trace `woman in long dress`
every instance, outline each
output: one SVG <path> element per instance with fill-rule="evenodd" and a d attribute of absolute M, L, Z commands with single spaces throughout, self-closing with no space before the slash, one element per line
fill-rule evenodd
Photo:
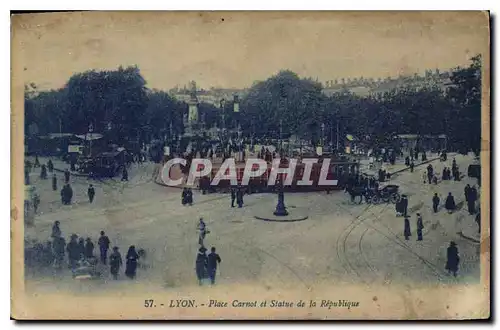
<path fill-rule="evenodd" d="M 136 251 L 134 245 L 133 245 L 129 247 L 126 257 L 126 266 L 125 275 L 131 279 L 134 279 L 136 275 L 137 263 L 139 256 Z"/>

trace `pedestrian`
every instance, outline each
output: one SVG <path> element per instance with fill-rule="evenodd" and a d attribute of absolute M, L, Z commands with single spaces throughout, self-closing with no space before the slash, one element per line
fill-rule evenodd
<path fill-rule="evenodd" d="M 64 173 L 65 181 L 65 183 L 69 183 L 70 177 L 70 173 L 69 169 L 66 169 Z"/>
<path fill-rule="evenodd" d="M 407 215 L 408 207 L 408 200 L 407 195 L 403 194 L 401 198 L 401 212 L 404 217 L 408 216 Z"/>
<path fill-rule="evenodd" d="M 101 262 L 105 265 L 106 265 L 107 259 L 107 253 L 110 245 L 110 241 L 108 237 L 109 236 L 106 236 L 104 231 L 102 231 L 101 230 L 100 235 L 98 242 L 99 247 L 100 251 L 100 256 Z"/>
<path fill-rule="evenodd" d="M 125 166 L 123 168 L 121 181 L 128 181 L 128 172 Z"/>
<path fill-rule="evenodd" d="M 40 167 L 40 163 L 39 160 L 38 155 L 35 155 L 34 169 L 35 168 Z"/>
<path fill-rule="evenodd" d="M 110 256 L 110 272 L 112 275 L 114 280 L 118 280 L 118 274 L 123 262 L 122 263 L 122 258 L 118 247 L 114 246 L 116 247 L 113 247 L 113 251 Z"/>
<path fill-rule="evenodd" d="M 42 180 L 46 180 L 47 178 L 47 169 L 45 164 L 43 164 L 42 166 L 41 164 L 41 168 L 40 177 Z"/>
<path fill-rule="evenodd" d="M 470 215 L 476 214 L 475 213 L 475 206 L 478 197 L 477 194 L 477 190 L 474 185 L 473 187 L 470 188 L 469 192 L 469 196 L 467 201 L 468 205 L 468 210 Z"/>
<path fill-rule="evenodd" d="M 30 180 L 29 173 L 30 173 L 28 169 L 26 167 L 24 173 L 25 181 L 25 185 L 29 185 L 30 184 Z"/>
<path fill-rule="evenodd" d="M 432 199 L 433 209 L 434 213 L 437 213 L 439 204 L 440 202 L 440 198 L 439 198 L 437 193 L 435 193 Z"/>
<path fill-rule="evenodd" d="M 187 203 L 187 189 L 188 188 L 184 187 L 181 194 L 181 203 L 184 207 Z"/>
<path fill-rule="evenodd" d="M 93 256 L 94 250 L 94 245 L 91 239 L 92 238 L 87 237 L 85 247 L 85 259 L 89 260 L 90 259 L 94 258 L 94 254 Z"/>
<path fill-rule="evenodd" d="M 192 190 L 191 188 L 187 188 L 186 195 L 186 203 L 190 205 L 191 207 L 193 203 L 193 195 Z"/>
<path fill-rule="evenodd" d="M 211 251 L 212 252 L 208 255 L 208 259 L 207 268 L 208 272 L 211 282 L 212 285 L 215 284 L 215 281 L 217 266 L 221 261 L 221 260 L 220 256 L 216 253 L 216 248 L 212 246 Z"/>
<path fill-rule="evenodd" d="M 37 214 L 38 208 L 40 204 L 41 200 L 40 199 L 40 195 L 35 191 L 37 190 L 33 189 L 32 200 L 33 205 L 34 213 Z M 36 187 L 31 187 L 34 188 Z"/>
<path fill-rule="evenodd" d="M 204 222 L 203 218 L 200 218 L 199 221 L 198 227 L 199 235 L 199 239 L 198 241 L 199 245 L 203 246 L 204 239 L 206 235 L 207 231 L 205 222 Z"/>
<path fill-rule="evenodd" d="M 52 182 L 52 190 L 55 191 L 57 190 L 57 178 L 55 173 L 53 173 Z"/>
<path fill-rule="evenodd" d="M 92 203 L 94 199 L 95 194 L 95 190 L 92 184 L 89 184 L 89 187 L 87 192 L 89 200 L 89 203 L 93 204 Z"/>
<path fill-rule="evenodd" d="M 54 169 L 53 163 L 50 158 L 47 163 L 48 170 L 51 174 L 52 173 Z"/>
<path fill-rule="evenodd" d="M 139 256 L 136 251 L 134 245 L 133 245 L 129 247 L 126 257 L 126 266 L 125 275 L 131 279 L 134 279 L 136 275 L 137 263 Z"/>
<path fill-rule="evenodd" d="M 238 185 L 237 192 L 236 191 L 236 196 L 238 207 L 238 208 L 242 208 L 243 204 L 243 198 L 244 192 L 242 187 L 240 186 L 242 185 Z"/>
<path fill-rule="evenodd" d="M 200 286 L 202 285 L 202 281 L 205 276 L 206 269 L 208 260 L 206 254 L 206 248 L 202 246 L 202 247 L 199 248 L 196 259 L 195 266 L 196 274 Z"/>
<path fill-rule="evenodd" d="M 65 254 L 65 248 L 66 244 L 64 238 L 60 236 L 54 236 L 52 245 L 54 254 L 54 267 L 59 268 L 61 268 L 64 260 Z"/>
<path fill-rule="evenodd" d="M 413 173 L 414 172 L 414 168 L 415 164 L 414 164 L 413 160 L 411 160 L 410 165 L 410 172 Z"/>
<path fill-rule="evenodd" d="M 410 235 L 411 237 L 411 233 L 410 222 L 408 216 L 405 216 L 404 223 L 404 234 L 405 240 L 409 240 Z"/>
<path fill-rule="evenodd" d="M 234 203 L 236 199 L 236 187 L 232 186 L 231 187 L 231 207 L 234 208 Z"/>
<path fill-rule="evenodd" d="M 452 272 L 454 277 L 456 277 L 458 270 L 459 262 L 460 260 L 458 250 L 455 242 L 451 241 L 449 246 L 447 249 L 447 260 L 445 269 L 450 273 Z"/>
<path fill-rule="evenodd" d="M 433 168 L 431 164 L 429 164 L 429 166 L 427 168 L 427 175 L 428 183 L 430 184 L 432 183 L 433 173 Z"/>
<path fill-rule="evenodd" d="M 69 264 L 70 268 L 74 271 L 77 267 L 77 264 L 79 260 L 80 256 L 80 251 L 77 240 L 78 236 L 76 234 L 72 234 L 70 238 L 70 242 L 68 243 L 66 247 L 66 251 L 68 252 Z"/>
<path fill-rule="evenodd" d="M 85 259 L 85 242 L 83 237 L 80 237 L 78 241 L 78 242 L 79 260 Z"/>
<path fill-rule="evenodd" d="M 419 214 L 421 213 L 417 213 L 417 241 L 422 241 L 422 231 L 424 227 L 423 224 L 423 220 L 421 215 Z"/>
<path fill-rule="evenodd" d="M 481 220 L 480 211 L 478 211 L 475 218 L 475 222 L 477 223 L 478 227 L 478 233 L 481 233 Z"/>
<path fill-rule="evenodd" d="M 450 191 L 446 199 L 445 203 L 445 207 L 449 214 L 451 214 L 455 209 L 456 205 L 453 197 L 451 192 Z"/>
<path fill-rule="evenodd" d="M 73 192 L 71 186 L 67 183 L 66 183 L 61 190 L 61 196 L 62 204 L 65 205 L 70 205 L 73 196 Z"/>
<path fill-rule="evenodd" d="M 448 168 L 444 167 L 442 173 L 442 180 L 445 181 L 443 180 L 448 180 L 446 176 L 447 174 L 447 169 Z"/>
<path fill-rule="evenodd" d="M 408 167 L 410 166 L 410 158 L 408 155 L 405 159 L 405 166 Z"/>

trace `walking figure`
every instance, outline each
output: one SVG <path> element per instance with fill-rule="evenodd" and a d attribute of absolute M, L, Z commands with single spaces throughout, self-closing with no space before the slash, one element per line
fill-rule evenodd
<path fill-rule="evenodd" d="M 421 213 L 417 213 L 417 241 L 422 241 L 423 239 L 422 235 L 422 231 L 424 227 L 423 224 L 423 220 L 421 215 L 419 214 Z"/>
<path fill-rule="evenodd" d="M 109 240 L 108 236 L 106 236 L 104 231 L 101 231 L 100 234 L 101 235 L 98 241 L 98 243 L 100 251 L 100 256 L 101 262 L 105 265 L 106 265 L 107 257 L 107 252 L 109 248 L 110 244 L 110 240 Z"/>
<path fill-rule="evenodd" d="M 202 217 L 201 219 L 200 217 L 198 226 L 199 234 L 199 239 L 198 241 L 199 245 L 204 246 L 204 239 L 207 233 L 209 233 L 210 232 L 206 229 L 206 225 Z"/>
<path fill-rule="evenodd" d="M 137 264 L 138 262 L 139 256 L 135 249 L 135 245 L 131 245 L 133 246 L 130 246 L 126 256 L 126 266 L 125 275 L 131 279 L 134 279 L 136 275 Z"/>
<path fill-rule="evenodd" d="M 208 256 L 208 260 L 207 267 L 209 278 L 210 276 L 211 284 L 214 285 L 215 283 L 215 279 L 216 275 L 217 265 L 220 264 L 221 260 L 220 256 L 216 253 L 216 248 L 212 246 L 211 251 L 211 252 Z"/>
<path fill-rule="evenodd" d="M 409 240 L 410 235 L 411 237 L 411 232 L 409 219 L 406 215 L 405 217 L 404 222 L 404 234 L 405 240 Z"/>
<path fill-rule="evenodd" d="M 447 260 L 445 269 L 450 273 L 452 272 L 454 277 L 457 275 L 459 262 L 460 260 L 457 247 L 455 242 L 451 241 L 450 245 L 447 249 Z"/>
<path fill-rule="evenodd" d="M 110 256 L 110 272 L 115 280 L 117 280 L 120 267 L 122 266 L 122 258 L 118 248 L 119 247 L 113 247 L 113 252 Z"/>
<path fill-rule="evenodd" d="M 88 190 L 87 195 L 88 193 L 89 203 L 92 203 L 94 199 L 95 194 L 95 190 L 92 184 L 90 184 Z"/>
<path fill-rule="evenodd" d="M 206 252 L 206 248 L 202 246 L 202 247 L 199 248 L 195 264 L 195 269 L 198 281 L 200 286 L 202 285 L 202 279 L 206 277 L 205 274 L 207 267 L 208 257 L 207 259 Z"/>
<path fill-rule="evenodd" d="M 435 193 L 432 199 L 433 207 L 434 214 L 435 213 L 437 213 L 439 204 L 440 203 L 440 199 L 437 194 L 438 193 Z"/>

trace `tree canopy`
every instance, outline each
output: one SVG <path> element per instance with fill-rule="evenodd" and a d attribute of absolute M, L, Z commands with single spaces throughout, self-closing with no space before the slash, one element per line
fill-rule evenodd
<path fill-rule="evenodd" d="M 368 135 L 373 142 L 386 140 L 396 134 L 407 133 L 425 135 L 448 134 L 451 146 L 479 149 L 481 140 L 481 55 L 472 58 L 470 66 L 463 68 L 456 68 L 451 75 L 449 87 L 445 89 L 431 84 L 417 88 L 408 86 L 366 96 L 358 96 L 345 89 L 327 97 L 323 92 L 321 84 L 311 79 L 300 78 L 297 74 L 287 70 L 280 72 L 266 80 L 255 83 L 242 98 L 240 104 L 241 113 L 234 113 L 232 101 L 226 102 L 223 111 L 212 104 L 199 103 L 199 112 L 205 128 L 218 127 L 236 128 L 238 122 L 245 136 L 274 138 L 296 136 L 316 144 L 321 140 L 335 142 L 337 133 L 342 137 L 349 133 L 362 138 Z M 62 89 L 39 92 L 33 83 L 25 86 L 25 133 L 28 137 L 56 132 L 86 133 L 90 123 L 96 132 L 106 132 L 111 139 L 118 141 L 139 140 L 148 142 L 154 139 L 175 138 L 184 132 L 183 117 L 188 111 L 188 105 L 163 91 L 147 89 L 145 80 L 137 67 L 120 67 L 116 70 L 100 71 L 95 70 L 74 74 Z"/>

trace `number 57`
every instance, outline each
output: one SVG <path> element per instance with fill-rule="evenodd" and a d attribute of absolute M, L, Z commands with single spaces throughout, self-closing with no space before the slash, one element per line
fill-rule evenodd
<path fill-rule="evenodd" d="M 144 307 L 148 307 L 149 308 L 153 307 L 153 301 L 154 303 L 153 299 L 148 299 L 150 300 L 145 300 L 144 303 Z"/>

